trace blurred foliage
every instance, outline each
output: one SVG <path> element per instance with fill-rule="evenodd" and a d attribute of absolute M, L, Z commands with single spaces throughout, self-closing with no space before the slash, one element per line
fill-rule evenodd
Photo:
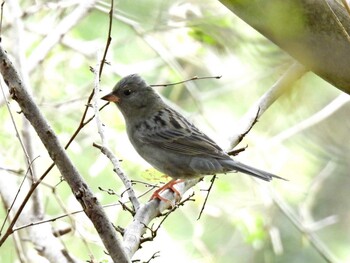
<path fill-rule="evenodd" d="M 290 206 L 295 216 L 317 235 L 333 254 L 343 262 L 350 261 L 349 209 L 348 194 L 350 159 L 349 137 L 350 121 L 350 106 L 347 102 L 335 109 L 327 109 L 328 105 L 340 95 L 339 91 L 313 74 L 308 73 L 274 104 L 263 116 L 241 144 L 250 146 L 237 159 L 287 178 L 288 182 L 276 180 L 269 185 L 240 174 L 220 175 L 211 192 L 202 218 L 196 221 L 207 192 L 201 190 L 209 188 L 209 177 L 195 188 L 195 202 L 189 202 L 171 215 L 162 226 L 155 240 L 144 244 L 134 257 L 145 261 L 160 250 L 160 256 L 150 262 L 258 262 L 325 262 L 303 233 L 296 229 L 285 214 L 279 210 L 270 194 L 270 187 Z M 222 76 L 221 80 L 213 79 L 194 81 L 181 85 L 158 88 L 159 92 L 223 147 L 227 148 L 238 121 L 254 103 L 284 72 L 292 62 L 291 58 L 236 17 L 217 1 L 172 1 L 151 0 L 147 1 L 116 1 L 111 44 L 101 81 L 102 90 L 100 95 L 108 93 L 121 77 L 136 72 L 143 76 L 150 85 L 184 80 L 193 76 Z M 88 67 L 95 66 L 105 46 L 108 28 L 108 2 L 100 1 L 74 28 L 67 32 L 41 63 L 36 66 L 30 76 L 32 95 L 64 145 L 79 124 L 88 96 L 92 92 L 93 75 Z M 131 223 L 132 217 L 118 205 L 118 200 L 127 201 L 122 184 L 112 170 L 112 165 L 91 143 L 100 141 L 94 121 L 84 128 L 68 151 L 74 163 L 103 204 L 117 204 L 105 209 L 114 224 L 124 227 Z M 28 60 L 46 35 L 56 29 L 57 24 L 77 6 L 69 1 L 50 2 L 27 0 L 21 2 L 24 35 L 20 36 L 21 42 L 16 44 L 16 31 L 10 7 L 5 2 L 2 43 L 12 57 L 18 56 L 20 43 Z M 121 164 L 131 179 L 154 183 L 168 180 L 155 172 L 135 153 L 126 136 L 123 120 L 116 107 L 110 105 L 101 112 L 109 145 L 121 160 Z M 72 226 L 74 231 L 62 237 L 63 242 L 73 256 L 85 261 L 91 255 L 100 263 L 107 258 L 95 232 L 83 213 L 51 223 L 55 229 Z M 1 97 L 0 118 L 1 127 L 0 168 L 27 169 L 7 108 Z M 48 218 L 81 209 L 65 182 L 60 182 L 60 174 L 55 169 L 45 179 L 45 183 L 55 187 L 55 192 L 65 206 L 64 211 L 50 189 L 44 185 L 39 186 Z M 40 175 L 51 162 L 40 141 L 33 135 L 37 171 Z M 0 250 L 2 262 L 18 262 L 13 243 L 10 238 Z M 23 127 L 17 104 L 10 100 L 10 106 L 19 129 Z M 135 188 L 139 195 L 150 189 L 137 182 Z M 310 120 L 321 110 L 327 111 L 314 123 Z M 334 215 L 338 220 L 329 224 L 321 220 Z M 114 190 L 118 196 L 108 194 L 97 187 Z M 304 128 L 299 126 L 302 122 L 312 123 Z M 2 221 L 6 212 L 2 208 L 0 215 Z M 140 200 L 147 202 L 149 194 Z M 27 233 L 23 229 L 20 234 L 25 237 Z M 324 169 L 331 164 L 332 169 Z"/>

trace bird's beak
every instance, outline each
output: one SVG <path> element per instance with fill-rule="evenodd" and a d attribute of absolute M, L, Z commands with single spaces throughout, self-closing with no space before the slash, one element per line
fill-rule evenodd
<path fill-rule="evenodd" d="M 111 102 L 119 102 L 120 100 L 120 98 L 112 93 L 110 93 L 106 95 L 101 98 L 103 100 L 105 100 Z"/>

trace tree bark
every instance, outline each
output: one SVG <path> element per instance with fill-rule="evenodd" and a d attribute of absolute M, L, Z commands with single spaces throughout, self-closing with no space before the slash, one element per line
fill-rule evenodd
<path fill-rule="evenodd" d="M 350 39 L 349 35 L 350 29 L 350 16 L 342 6 L 334 0 L 248 0 L 220 0 L 223 4 L 243 20 L 297 60 L 322 78 L 341 90 L 350 94 Z"/>

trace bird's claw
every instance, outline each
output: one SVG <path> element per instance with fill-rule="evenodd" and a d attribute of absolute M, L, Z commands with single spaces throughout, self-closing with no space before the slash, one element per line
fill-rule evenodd
<path fill-rule="evenodd" d="M 183 181 L 182 179 L 174 179 L 170 181 L 163 186 L 156 190 L 152 195 L 150 199 L 151 200 L 158 199 L 165 202 L 170 204 L 172 208 L 174 206 L 172 202 L 168 199 L 160 195 L 163 192 L 168 189 L 169 189 L 174 192 L 175 198 L 175 203 L 181 202 L 180 201 L 182 197 L 180 193 L 174 186 L 174 185 Z"/>

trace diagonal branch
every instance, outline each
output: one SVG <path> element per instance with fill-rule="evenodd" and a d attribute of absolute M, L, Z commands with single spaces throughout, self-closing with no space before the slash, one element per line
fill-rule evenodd
<path fill-rule="evenodd" d="M 265 92 L 255 104 L 245 115 L 237 125 L 237 130 L 233 132 L 234 136 L 232 136 L 231 141 L 231 148 L 234 148 L 242 139 L 242 134 L 246 134 L 252 127 L 256 121 L 275 101 L 293 85 L 295 81 L 302 77 L 307 71 L 300 63 L 295 62 L 280 78 L 267 92 Z"/>
<path fill-rule="evenodd" d="M 112 258 L 114 262 L 130 262 L 123 249 L 112 225 L 98 201 L 67 155 L 54 132 L 25 88 L 18 74 L 3 48 L 0 45 L 0 71 L 6 84 L 8 85 L 12 98 L 17 101 L 24 115 L 31 123 L 48 152 L 51 158 L 55 163 L 60 172 L 72 190 L 73 193 L 82 206 L 85 213 L 94 225 L 99 235 L 109 254 Z M 11 233 L 13 225 L 11 225 L 5 235 L 0 241 L 0 246 Z"/>

